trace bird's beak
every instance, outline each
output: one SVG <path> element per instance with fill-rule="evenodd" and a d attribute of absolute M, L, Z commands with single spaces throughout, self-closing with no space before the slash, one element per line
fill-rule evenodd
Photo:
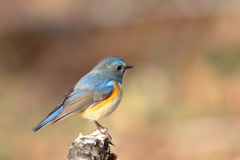
<path fill-rule="evenodd" d="M 134 67 L 133 66 L 126 66 L 125 69 L 129 69 Z"/>

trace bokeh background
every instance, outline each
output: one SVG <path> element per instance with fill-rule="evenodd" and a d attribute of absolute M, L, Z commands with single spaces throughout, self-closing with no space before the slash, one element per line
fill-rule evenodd
<path fill-rule="evenodd" d="M 40 160 L 47 159 L 58 160 L 66 158 L 70 145 L 80 132 L 86 135 L 91 133 L 95 128 L 95 124 L 79 117 L 71 117 L 53 125 L 49 125 L 36 133 L 30 135 L 31 128 L 44 118 L 53 109 L 68 90 L 84 75 L 104 57 L 114 55 L 123 58 L 129 65 L 133 65 L 134 69 L 129 70 L 124 79 L 124 98 L 117 110 L 109 116 L 99 121 L 104 126 L 108 127 L 116 147 L 112 147 L 112 151 L 124 160 L 240 160 L 240 154 L 240 17 L 240 1 L 234 0 L 148 0 L 113 0 L 109 1 L 65 0 L 13 0 L 9 1 L 0 1 L 0 107 L 0 160 Z"/>

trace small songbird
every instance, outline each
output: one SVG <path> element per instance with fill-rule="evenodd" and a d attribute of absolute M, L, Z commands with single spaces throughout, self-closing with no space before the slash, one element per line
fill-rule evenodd
<path fill-rule="evenodd" d="M 116 109 L 120 102 L 122 98 L 123 93 L 122 80 L 126 69 L 132 68 L 134 66 L 128 66 L 125 61 L 119 58 L 114 56 L 110 56 L 103 59 L 87 74 L 79 80 L 79 82 L 71 89 L 67 93 L 62 99 L 55 109 L 43 120 L 32 129 L 31 132 L 35 132 L 51 122 L 55 123 L 66 118 L 71 115 L 79 115 L 84 118 L 95 122 L 95 124 L 100 132 L 103 127 L 96 121 L 99 119 L 105 117 L 111 113 Z"/>

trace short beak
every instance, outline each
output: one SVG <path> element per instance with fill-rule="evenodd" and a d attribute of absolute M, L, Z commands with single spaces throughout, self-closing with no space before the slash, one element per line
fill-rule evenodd
<path fill-rule="evenodd" d="M 129 69 L 134 67 L 133 66 L 126 66 L 125 69 Z"/>

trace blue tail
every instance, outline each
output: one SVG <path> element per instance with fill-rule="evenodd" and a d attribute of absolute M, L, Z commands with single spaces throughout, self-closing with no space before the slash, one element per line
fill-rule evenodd
<path fill-rule="evenodd" d="M 55 118 L 56 118 L 63 109 L 63 106 L 62 106 L 58 108 L 57 108 L 50 113 L 47 117 L 33 128 L 30 132 L 33 133 L 37 131 L 43 127 L 48 124 Z"/>

